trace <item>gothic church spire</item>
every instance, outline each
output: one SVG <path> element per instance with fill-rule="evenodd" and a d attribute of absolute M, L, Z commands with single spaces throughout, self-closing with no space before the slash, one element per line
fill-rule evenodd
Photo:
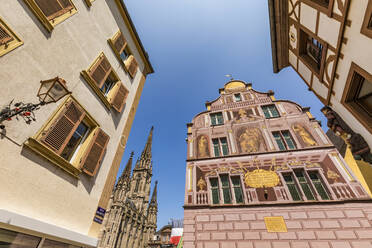
<path fill-rule="evenodd" d="M 157 187 L 158 181 L 155 181 L 155 185 L 152 196 L 150 204 L 150 206 L 157 206 Z"/>
<path fill-rule="evenodd" d="M 142 152 L 141 157 L 137 160 L 135 168 L 135 170 L 142 169 L 144 168 L 149 169 L 151 166 L 152 152 L 151 147 L 152 149 L 152 139 L 153 131 L 154 127 L 152 125 L 144 150 Z"/>

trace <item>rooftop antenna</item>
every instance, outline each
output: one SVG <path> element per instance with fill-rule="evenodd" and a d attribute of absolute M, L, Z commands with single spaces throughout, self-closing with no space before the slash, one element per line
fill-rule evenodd
<path fill-rule="evenodd" d="M 225 77 L 230 78 L 230 81 L 234 80 L 233 76 L 231 75 L 233 74 L 226 74 Z"/>

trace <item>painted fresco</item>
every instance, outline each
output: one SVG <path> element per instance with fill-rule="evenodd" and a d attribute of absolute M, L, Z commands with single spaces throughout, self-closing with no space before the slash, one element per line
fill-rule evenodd
<path fill-rule="evenodd" d="M 316 146 L 318 145 L 314 138 L 313 137 L 305 127 L 300 124 L 294 124 L 293 123 L 292 128 L 301 144 L 303 147 L 307 147 Z"/>
<path fill-rule="evenodd" d="M 238 130 L 237 135 L 237 141 L 240 153 L 251 153 L 258 152 L 267 151 L 267 148 L 265 143 L 261 132 L 259 128 L 257 128 L 245 127 Z"/>
<path fill-rule="evenodd" d="M 254 113 L 254 109 L 252 108 L 249 108 L 245 109 L 239 109 L 235 111 L 231 112 L 233 113 L 233 118 L 236 123 L 246 122 L 251 121 L 253 121 L 259 118 Z"/>
<path fill-rule="evenodd" d="M 200 135 L 197 139 L 197 152 L 198 158 L 201 158 L 210 157 L 209 141 L 208 141 L 209 139 L 207 135 Z"/>

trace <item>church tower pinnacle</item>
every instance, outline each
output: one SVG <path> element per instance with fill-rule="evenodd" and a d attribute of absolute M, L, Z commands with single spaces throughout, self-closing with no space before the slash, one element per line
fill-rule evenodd
<path fill-rule="evenodd" d="M 152 137 L 154 128 L 152 126 L 145 146 L 140 157 L 137 161 L 135 167 L 133 171 L 133 175 L 131 179 L 131 191 L 130 195 L 138 210 L 142 211 L 147 209 L 149 201 L 150 193 L 151 182 L 152 172 L 152 150 L 151 152 L 152 144 Z"/>
<path fill-rule="evenodd" d="M 119 178 L 114 190 L 114 196 L 115 200 L 123 200 L 126 194 L 130 189 L 130 179 L 132 167 L 132 163 L 134 152 L 132 151 L 129 159 L 120 177 Z"/>

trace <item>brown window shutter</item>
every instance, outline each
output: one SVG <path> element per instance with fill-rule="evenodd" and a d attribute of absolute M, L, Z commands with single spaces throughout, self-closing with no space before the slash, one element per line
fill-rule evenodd
<path fill-rule="evenodd" d="M 111 97 L 110 103 L 111 103 L 113 108 L 120 113 L 123 109 L 124 106 L 129 92 L 123 84 L 122 82 L 117 82 L 118 86 L 118 89 L 112 99 Z"/>
<path fill-rule="evenodd" d="M 130 55 L 126 61 L 124 62 L 127 70 L 128 70 L 129 73 L 132 78 L 134 77 L 137 71 L 138 65 L 137 61 L 136 60 L 133 55 Z"/>
<path fill-rule="evenodd" d="M 57 0 L 35 0 L 36 3 L 43 13 L 47 18 L 49 20 L 54 18 L 58 12 L 62 11 L 63 9 L 62 7 Z"/>
<path fill-rule="evenodd" d="M 116 50 L 119 54 L 120 55 L 123 51 L 124 50 L 127 43 L 127 42 L 122 33 L 120 31 L 118 36 L 114 42 L 114 46 Z"/>
<path fill-rule="evenodd" d="M 53 124 L 51 126 L 42 136 L 41 141 L 50 147 L 54 151 L 58 154 L 62 152 L 65 146 L 75 130 L 85 116 L 85 112 L 73 101 L 70 101 L 66 103 L 64 108 Z"/>
<path fill-rule="evenodd" d="M 111 66 L 106 57 L 102 54 L 99 59 L 88 71 L 88 73 L 93 80 L 96 85 L 100 88 L 101 88 L 103 84 L 111 72 L 112 70 Z"/>
<path fill-rule="evenodd" d="M 87 174 L 91 176 L 94 176 L 99 168 L 106 148 L 109 140 L 109 137 L 102 129 L 98 128 L 95 132 L 92 140 L 88 147 L 86 152 L 80 162 L 82 170 Z"/>
<path fill-rule="evenodd" d="M 0 45 L 6 44 L 7 43 L 13 40 L 13 37 L 9 35 L 5 28 L 3 28 L 0 24 Z"/>

